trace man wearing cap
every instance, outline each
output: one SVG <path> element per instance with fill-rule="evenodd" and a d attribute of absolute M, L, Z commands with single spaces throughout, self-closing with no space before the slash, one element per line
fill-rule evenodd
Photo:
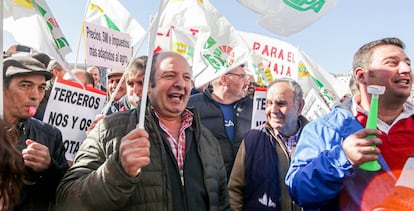
<path fill-rule="evenodd" d="M 25 176 L 26 182 L 22 189 L 20 196 L 20 200 L 12 210 L 53 210 L 57 185 L 62 178 L 68 168 L 67 162 L 65 158 L 65 152 L 61 132 L 55 127 L 31 117 L 35 114 L 37 108 L 45 93 L 46 81 L 52 77 L 52 73 L 48 72 L 43 64 L 37 60 L 28 56 L 17 56 L 8 58 L 3 61 L 3 92 L 4 100 L 3 104 L 4 112 L 4 120 L 11 126 L 8 131 L 18 137 L 17 145 L 22 154 L 25 167 Z"/>
<path fill-rule="evenodd" d="M 109 100 L 119 84 L 121 79 L 124 72 L 124 70 L 113 70 L 107 74 L 108 100 Z M 121 102 L 122 97 L 126 95 L 126 83 L 124 79 L 121 84 L 119 89 L 115 96 L 110 108 L 109 109 L 106 114 L 107 115 L 117 112 L 122 110 L 123 105 L 122 100 Z"/>

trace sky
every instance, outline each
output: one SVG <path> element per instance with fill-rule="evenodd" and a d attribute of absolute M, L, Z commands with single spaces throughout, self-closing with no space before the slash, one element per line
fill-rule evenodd
<path fill-rule="evenodd" d="M 242 5 L 236 0 L 209 0 L 219 12 L 237 29 L 241 31 L 256 33 L 287 42 L 301 49 L 323 68 L 329 72 L 337 74 L 347 73 L 351 71 L 352 57 L 360 46 L 370 41 L 386 37 L 398 37 L 405 42 L 407 55 L 413 60 L 414 54 L 414 14 L 412 10 L 414 2 L 405 0 L 338 0 L 336 6 L 316 22 L 299 32 L 287 37 L 276 35 L 259 26 L 256 21 L 260 16 Z M 45 0 L 59 24 L 73 51 L 65 58 L 71 63 L 76 61 L 81 31 L 81 27 L 87 0 Z M 159 8 L 160 0 L 119 0 L 145 29 L 149 26 L 149 18 L 155 15 Z M 11 35 L 6 32 L 3 35 L 3 49 L 15 43 Z M 77 60 L 82 62 L 82 56 L 81 49 Z"/>

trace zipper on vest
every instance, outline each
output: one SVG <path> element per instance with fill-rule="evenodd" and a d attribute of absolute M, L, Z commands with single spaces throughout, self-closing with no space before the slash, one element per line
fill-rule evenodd
<path fill-rule="evenodd" d="M 183 170 L 179 170 L 180 177 L 181 179 L 181 183 L 183 187 L 184 185 L 184 179 Z"/>

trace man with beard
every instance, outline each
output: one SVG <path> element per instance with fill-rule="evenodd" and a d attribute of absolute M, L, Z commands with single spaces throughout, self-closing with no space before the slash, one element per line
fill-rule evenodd
<path fill-rule="evenodd" d="M 251 124 L 253 104 L 253 99 L 247 96 L 247 91 L 249 84 L 248 76 L 243 64 L 218 77 L 218 78 L 211 82 L 212 89 L 205 89 L 203 93 L 199 93 L 191 96 L 188 105 L 196 108 L 200 113 L 200 117 L 203 125 L 207 127 L 212 132 L 219 142 L 223 156 L 224 161 L 226 166 L 227 176 L 230 176 L 235 157 L 242 140 L 244 133 L 251 128 Z"/>

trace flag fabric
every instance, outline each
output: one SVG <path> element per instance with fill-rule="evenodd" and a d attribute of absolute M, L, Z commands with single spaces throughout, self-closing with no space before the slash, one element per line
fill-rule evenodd
<path fill-rule="evenodd" d="M 318 91 L 325 101 L 330 108 L 336 104 L 344 95 L 350 93 L 349 87 L 342 81 L 336 78 L 311 59 L 306 53 L 299 49 L 298 62 L 298 68 L 299 74 L 298 82 L 309 88 L 312 88 Z"/>
<path fill-rule="evenodd" d="M 9 31 L 17 43 L 32 47 L 31 48 L 47 54 L 57 60 L 62 65 L 68 69 L 69 65 L 65 60 L 66 55 L 72 51 L 67 40 L 64 36 L 57 22 L 48 6 L 44 0 L 34 0 L 30 1 L 26 0 L 3 0 L 4 11 L 3 17 L 4 23 L 4 30 Z"/>
<path fill-rule="evenodd" d="M 121 32 L 128 33 L 131 37 L 132 44 L 133 46 L 138 43 L 145 34 L 145 29 L 133 18 L 125 7 L 117 0 L 90 0 L 87 10 L 86 16 L 84 21 L 109 28 Z"/>
<path fill-rule="evenodd" d="M 156 45 L 154 51 L 156 53 L 162 51 L 167 51 L 165 50 L 173 51 L 180 54 L 185 57 L 189 64 L 194 64 L 193 60 L 196 49 L 200 52 L 200 46 L 202 46 L 207 39 L 210 34 L 208 31 L 198 30 L 196 37 L 191 31 L 191 29 L 183 30 L 184 29 L 171 28 L 167 27 L 160 31 L 168 30 L 168 36 L 163 36 L 159 35 L 157 38 Z M 160 29 L 162 28 L 157 28 Z"/>
<path fill-rule="evenodd" d="M 169 43 L 174 42 L 172 35 L 176 37 L 182 37 L 181 40 L 190 40 L 189 38 L 185 39 L 184 36 L 192 36 L 196 38 L 190 43 L 192 48 L 187 48 L 188 51 L 175 51 L 181 53 L 189 52 L 193 55 L 191 64 L 193 71 L 195 86 L 199 87 L 207 83 L 234 68 L 246 62 L 251 52 L 246 42 L 239 33 L 229 22 L 225 17 L 220 14 L 208 0 L 176 0 L 172 1 L 166 1 L 165 7 L 159 13 L 160 16 L 156 44 L 156 51 L 167 50 L 175 50 L 164 46 L 173 46 L 171 45 L 165 45 L 165 42 Z"/>
<path fill-rule="evenodd" d="M 302 30 L 318 20 L 329 11 L 333 9 L 336 5 L 337 0 L 320 0 L 308 1 L 286 0 L 236 0 L 241 4 L 262 16 L 257 21 L 258 24 L 270 32 L 283 36 L 289 36 Z"/>
<path fill-rule="evenodd" d="M 343 82 L 337 79 L 314 61 L 302 50 L 286 42 L 273 38 L 253 33 L 245 32 L 240 32 L 249 45 L 253 52 L 248 63 L 248 67 L 251 68 L 257 82 L 261 85 L 267 86 L 274 78 L 283 77 L 290 77 L 297 81 L 301 86 L 305 93 L 305 96 L 313 89 L 322 96 L 327 106 L 331 107 L 338 102 L 340 98 L 349 92 L 348 86 Z"/>

